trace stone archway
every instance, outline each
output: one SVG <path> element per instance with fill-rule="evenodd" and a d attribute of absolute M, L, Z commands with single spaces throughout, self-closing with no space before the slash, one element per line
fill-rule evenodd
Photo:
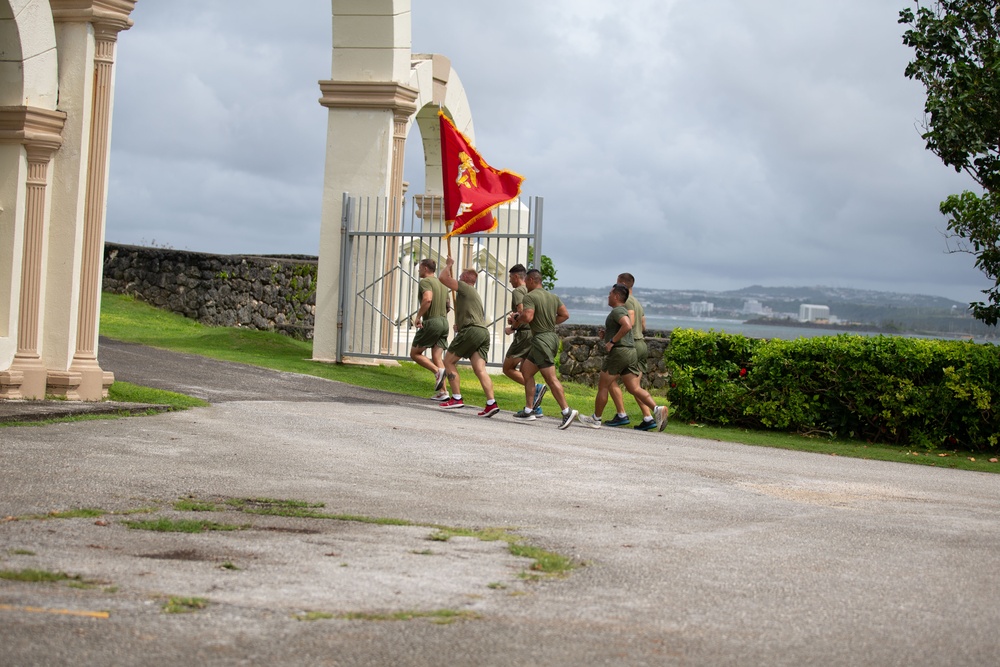
<path fill-rule="evenodd" d="M 415 55 L 411 53 L 410 0 L 332 0 L 333 30 L 332 79 L 320 82 L 321 104 L 329 109 L 313 350 L 314 360 L 335 360 L 341 332 L 338 327 L 340 281 L 341 219 L 344 194 L 384 197 L 390 202 L 388 214 L 372 223 L 382 227 L 378 231 L 396 231 L 403 198 L 403 156 L 407 134 L 416 123 L 421 135 L 425 153 L 426 196 L 433 197 L 442 195 L 440 144 L 437 110 L 442 107 L 468 137 L 474 139 L 471 112 L 462 83 L 446 57 L 438 55 Z M 373 267 L 385 262 L 387 258 L 369 258 Z"/>
<path fill-rule="evenodd" d="M 113 67 L 118 33 L 129 28 L 135 0 L 0 0 L 0 207 L 0 398 L 44 398 L 48 393 L 75 400 L 101 400 L 114 378 L 96 362 L 111 111 L 113 104 Z"/>
<path fill-rule="evenodd" d="M 55 31 L 48 0 L 0 0 L 0 34 L 9 35 L 12 41 L 5 43 L 0 60 L 0 106 L 26 106 L 54 111 L 58 98 L 58 70 Z"/>

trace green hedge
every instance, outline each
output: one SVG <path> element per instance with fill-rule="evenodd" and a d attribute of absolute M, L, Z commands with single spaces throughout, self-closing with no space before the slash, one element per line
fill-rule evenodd
<path fill-rule="evenodd" d="M 873 442 L 882 442 L 932 449 L 941 447 L 983 451 L 996 451 L 1000 426 L 997 403 L 1000 398 L 1000 347 L 961 341 L 927 340 L 888 336 L 867 337 L 848 334 L 790 341 L 751 339 L 744 336 L 675 328 L 664 357 L 671 379 L 669 396 L 673 418 L 749 428 L 827 434 Z"/>

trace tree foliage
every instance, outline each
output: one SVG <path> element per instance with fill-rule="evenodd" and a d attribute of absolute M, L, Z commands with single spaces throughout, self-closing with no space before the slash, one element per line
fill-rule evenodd
<path fill-rule="evenodd" d="M 915 9 L 903 9 L 898 22 L 911 26 L 903 35 L 903 43 L 914 49 L 914 57 L 905 70 L 906 77 L 922 82 L 926 89 L 925 116 L 922 136 L 928 149 L 940 158 L 944 164 L 971 176 L 982 189 L 981 193 L 965 192 L 950 196 L 940 205 L 941 212 L 949 217 L 948 230 L 958 244 L 957 250 L 975 255 L 975 266 L 994 282 L 993 288 L 982 290 L 988 301 L 972 303 L 974 317 L 994 326 L 1000 318 L 1000 39 L 1000 0 L 936 0 L 930 7 L 914 0 Z"/>
<path fill-rule="evenodd" d="M 535 267 L 534 256 L 534 247 L 529 245 L 528 250 L 528 263 L 530 268 L 538 268 L 542 276 L 542 286 L 545 290 L 550 291 L 554 289 L 557 280 L 556 275 L 557 272 L 551 259 L 547 256 L 543 254 L 539 265 Z"/>

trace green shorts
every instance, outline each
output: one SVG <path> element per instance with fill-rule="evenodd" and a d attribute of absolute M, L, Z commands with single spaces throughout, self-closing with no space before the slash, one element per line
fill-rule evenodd
<path fill-rule="evenodd" d="M 470 358 L 477 352 L 482 359 L 487 360 L 490 346 L 490 333 L 488 329 L 479 326 L 471 325 L 463 328 L 455 335 L 448 349 L 449 353 L 454 354 L 460 358 Z"/>
<path fill-rule="evenodd" d="M 540 369 L 551 367 L 555 365 L 555 361 L 559 348 L 560 340 L 557 334 L 553 331 L 533 335 L 531 348 L 527 358 Z"/>
<path fill-rule="evenodd" d="M 648 372 L 647 360 L 648 358 L 648 347 L 644 339 L 635 339 L 634 343 L 636 352 L 638 369 L 644 374 Z"/>
<path fill-rule="evenodd" d="M 447 348 L 447 339 L 449 327 L 448 321 L 446 317 L 435 317 L 422 320 L 422 327 L 418 329 L 413 341 L 412 347 L 417 348 L 423 348 L 436 347 Z"/>
<path fill-rule="evenodd" d="M 527 357 L 531 350 L 532 336 L 530 329 L 526 328 L 516 330 L 513 335 L 513 339 L 504 357 L 521 359 Z"/>
<path fill-rule="evenodd" d="M 639 375 L 639 369 L 636 358 L 636 352 L 634 347 L 614 347 L 605 357 L 602 364 L 602 372 L 606 372 L 614 376 L 629 374 Z"/>

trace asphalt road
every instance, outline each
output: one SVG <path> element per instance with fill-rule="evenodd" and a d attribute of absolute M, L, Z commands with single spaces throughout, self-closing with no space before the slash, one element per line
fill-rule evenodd
<path fill-rule="evenodd" d="M 506 410 L 492 419 L 478 419 L 473 409 L 441 411 L 432 402 L 102 340 L 100 361 L 120 379 L 202 396 L 212 407 L 140 418 L 0 429 L 0 517 L 20 517 L 0 522 L 0 570 L 64 572 L 79 579 L 50 583 L 0 580 L 0 665 L 258 665 L 993 665 L 999 653 L 1000 476 L 760 448 L 628 430 L 556 429 L 554 418 L 518 424 Z M 507 527 L 532 545 L 569 556 L 582 565 L 563 578 L 532 579 L 526 558 L 511 555 L 503 543 L 464 537 L 432 541 L 433 524 L 467 528 Z M 225 503 L 238 498 L 290 499 L 323 504 L 322 512 L 406 520 L 420 525 L 395 526 L 326 519 L 250 515 Z M 126 521 L 193 518 L 240 525 L 241 530 L 189 534 L 132 530 Z M 32 519 L 27 516 L 85 506 L 106 511 L 98 518 Z M 202 597 L 208 606 L 182 615 L 162 610 L 169 597 Z M 461 613 L 452 623 L 429 617 L 388 621 L 394 612 Z M 212 503 L 215 511 L 193 512 L 173 508 L 179 497 Z"/>

